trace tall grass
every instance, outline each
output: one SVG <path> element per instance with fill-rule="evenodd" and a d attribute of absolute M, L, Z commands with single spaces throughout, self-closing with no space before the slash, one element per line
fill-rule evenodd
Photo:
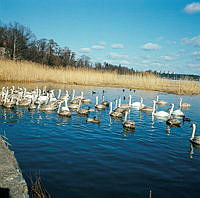
<path fill-rule="evenodd" d="M 51 67 L 31 62 L 21 61 L 17 62 L 9 60 L 0 60 L 0 80 L 8 82 L 18 82 L 31 83 L 29 82 L 62 83 L 72 85 L 94 86 L 109 87 L 119 87 L 136 89 L 153 90 L 162 91 L 179 94 L 200 94 L 200 84 L 196 82 L 187 80 L 175 81 L 164 79 L 152 74 L 148 74 L 120 75 L 115 72 L 104 72 L 86 68 L 75 68 L 69 67 L 65 68 L 55 67 Z"/>

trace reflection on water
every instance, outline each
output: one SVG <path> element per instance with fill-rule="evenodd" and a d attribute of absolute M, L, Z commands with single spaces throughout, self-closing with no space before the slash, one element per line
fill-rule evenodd
<path fill-rule="evenodd" d="M 54 111 L 48 113 L 35 110 L 29 111 L 27 107 L 16 107 L 11 111 L 0 106 L 0 133 L 6 133 L 18 160 L 24 174 L 27 179 L 29 175 L 39 171 L 42 179 L 47 189 L 53 197 L 147 197 L 151 189 L 153 197 L 197 197 L 200 192 L 198 185 L 200 182 L 199 172 L 200 156 L 199 148 L 195 147 L 188 142 L 192 132 L 190 127 L 191 122 L 181 120 L 181 128 L 168 127 L 165 120 L 152 117 L 151 113 L 147 114 L 131 108 L 127 119 L 133 120 L 136 124 L 136 129 L 131 131 L 123 128 L 123 119 L 114 119 L 109 116 L 109 107 L 104 110 L 91 112 L 88 117 L 96 117 L 101 120 L 101 124 L 86 123 L 87 116 L 82 116 L 72 111 L 72 118 L 61 117 Z M 157 110 L 167 111 L 171 103 L 174 103 L 177 110 L 179 102 L 179 96 L 163 93 L 155 92 L 124 89 L 83 87 L 69 87 L 57 87 L 62 89 L 62 95 L 64 95 L 66 88 L 71 95 L 73 88 L 75 88 L 78 96 L 82 90 L 85 97 L 92 100 L 91 108 L 94 108 L 96 95 L 100 98 L 104 93 L 105 99 L 113 102 L 121 96 L 122 102 L 128 104 L 128 100 L 130 93 L 132 96 L 132 102 L 139 101 L 141 96 L 144 98 L 144 104 L 148 106 L 152 106 L 152 101 L 158 94 L 162 100 L 168 101 L 169 106 L 158 106 Z M 192 104 L 190 109 L 183 109 L 184 114 L 195 123 L 199 123 L 199 96 L 183 96 L 183 101 Z M 51 89 L 55 87 L 51 85 L 46 87 Z M 87 108 L 88 104 L 83 104 L 83 108 Z M 197 124 L 197 136 L 199 130 Z M 54 92 L 57 94 L 58 90 Z"/>

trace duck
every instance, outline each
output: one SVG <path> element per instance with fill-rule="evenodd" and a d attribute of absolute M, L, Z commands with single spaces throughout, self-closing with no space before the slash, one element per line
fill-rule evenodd
<path fill-rule="evenodd" d="M 57 112 L 58 115 L 67 117 L 71 117 L 71 111 L 70 113 L 69 109 L 61 109 L 62 102 L 60 102 L 59 105 Z"/>
<path fill-rule="evenodd" d="M 155 116 L 162 119 L 169 119 L 171 116 L 173 111 L 174 105 L 173 103 L 169 113 L 164 111 L 160 111 L 156 112 L 156 102 L 157 101 L 153 100 L 153 107 L 152 116 Z"/>
<path fill-rule="evenodd" d="M 101 122 L 98 118 L 97 120 L 95 115 L 93 118 L 88 118 L 87 117 L 86 122 L 90 122 L 99 124 Z"/>
<path fill-rule="evenodd" d="M 89 105 L 88 107 L 88 111 L 91 112 L 95 112 L 95 109 L 90 107 Z"/>
<path fill-rule="evenodd" d="M 162 106 L 164 106 L 168 104 L 169 103 L 163 100 L 159 100 L 159 96 L 157 96 L 156 99 L 156 104 Z"/>
<path fill-rule="evenodd" d="M 103 110 L 107 107 L 106 106 L 102 104 L 98 104 L 98 96 L 96 96 L 96 103 L 95 108 L 97 108 L 99 110 Z"/>
<path fill-rule="evenodd" d="M 113 111 L 112 110 L 112 102 L 110 102 L 110 110 L 109 115 L 115 118 L 122 118 L 123 114 L 121 112 Z"/>
<path fill-rule="evenodd" d="M 196 130 L 196 124 L 193 123 L 191 126 L 193 130 L 192 131 L 192 135 L 190 139 L 190 142 L 197 145 L 200 145 L 200 136 L 195 136 Z"/>
<path fill-rule="evenodd" d="M 190 108 L 191 105 L 187 103 L 182 103 L 182 100 L 184 99 L 180 98 L 180 100 L 179 107 L 185 109 Z"/>
<path fill-rule="evenodd" d="M 191 122 L 191 119 L 187 117 L 183 116 L 183 122 L 188 121 L 186 122 Z"/>
<path fill-rule="evenodd" d="M 125 113 L 124 123 L 123 121 L 123 127 L 126 128 L 131 129 L 135 129 L 136 126 L 134 121 L 131 120 L 127 120 L 128 112 L 127 110 Z"/>

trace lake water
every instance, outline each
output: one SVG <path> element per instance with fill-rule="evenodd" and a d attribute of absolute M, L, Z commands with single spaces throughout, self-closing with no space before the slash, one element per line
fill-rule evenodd
<path fill-rule="evenodd" d="M 93 112 L 88 117 L 93 117 L 94 115 L 101 120 L 101 124 L 86 123 L 86 117 L 78 115 L 74 110 L 71 118 L 64 118 L 59 116 L 56 112 L 48 113 L 35 111 L 29 112 L 27 108 L 21 108 L 17 107 L 13 110 L 7 110 L 0 106 L 0 123 L 1 129 L 0 133 L 5 133 L 11 144 L 11 149 L 15 151 L 16 157 L 27 181 L 30 184 L 29 176 L 40 175 L 45 187 L 52 197 L 58 198 L 71 197 L 69 198 L 84 197 L 104 198 L 109 197 L 135 197 L 139 198 L 148 197 L 149 191 L 152 190 L 152 197 L 160 197 L 164 198 L 175 197 L 185 198 L 188 197 L 199 197 L 200 190 L 199 186 L 200 182 L 200 150 L 194 147 L 191 153 L 191 146 L 189 140 L 191 136 L 192 128 L 190 128 L 191 122 L 181 122 L 181 128 L 169 128 L 164 121 L 156 119 L 152 120 L 151 114 L 145 114 L 133 109 L 130 110 L 129 119 L 135 120 L 136 126 L 135 131 L 127 131 L 122 128 L 122 120 L 114 120 L 109 117 L 109 108 L 105 110 Z M 171 94 L 157 92 L 136 90 L 136 92 L 128 89 L 123 90 L 118 88 L 104 88 L 105 100 L 113 101 L 120 96 L 127 98 L 121 103 L 128 103 L 128 97 L 130 93 L 133 97 L 131 102 L 138 101 L 141 95 L 144 99 L 144 104 L 150 106 L 158 94 L 162 99 L 175 104 L 175 109 L 178 108 L 179 100 L 179 96 Z M 187 117 L 197 124 L 197 136 L 199 133 L 199 121 L 200 115 L 199 106 L 200 96 L 183 96 L 183 101 L 191 104 L 191 108 L 187 110 L 183 110 Z M 83 89 L 85 98 L 90 98 L 93 102 L 89 105 L 94 108 L 95 98 L 98 95 L 101 99 L 103 88 L 101 88 L 65 87 L 71 93 L 73 88 L 75 89 L 78 96 Z M 160 110 L 167 110 L 169 106 L 159 107 Z M 92 89 L 97 94 L 91 94 Z M 62 87 L 62 95 L 64 95 L 64 90 Z"/>

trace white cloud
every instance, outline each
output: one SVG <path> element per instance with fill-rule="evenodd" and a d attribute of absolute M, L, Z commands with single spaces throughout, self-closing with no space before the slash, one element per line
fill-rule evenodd
<path fill-rule="evenodd" d="M 118 58 L 122 58 L 127 59 L 128 57 L 128 55 L 116 53 L 111 53 L 107 56 L 110 58 L 117 59 Z"/>
<path fill-rule="evenodd" d="M 196 51 L 191 54 L 195 56 L 200 56 L 200 51 Z"/>
<path fill-rule="evenodd" d="M 189 14 L 192 14 L 200 12 L 200 3 L 198 2 L 193 2 L 193 3 L 186 5 L 186 7 L 184 9 L 185 12 Z"/>
<path fill-rule="evenodd" d="M 122 60 L 121 62 L 120 60 L 120 64 L 127 65 L 130 63 L 126 60 Z"/>
<path fill-rule="evenodd" d="M 170 56 L 160 56 L 160 59 L 167 61 L 173 60 L 172 59 L 172 57 Z"/>
<path fill-rule="evenodd" d="M 185 49 L 181 49 L 176 52 L 180 53 L 186 53 L 188 51 Z"/>
<path fill-rule="evenodd" d="M 158 50 L 162 48 L 160 45 L 152 43 L 147 43 L 142 46 L 140 47 L 144 50 L 150 51 L 157 50 Z"/>
<path fill-rule="evenodd" d="M 104 46 L 98 45 L 94 45 L 90 47 L 93 49 L 101 50 L 105 48 Z"/>
<path fill-rule="evenodd" d="M 141 63 L 146 64 L 151 62 L 148 60 L 142 60 Z"/>
<path fill-rule="evenodd" d="M 199 63 L 195 64 L 197 63 L 189 63 L 188 66 L 191 67 L 200 67 L 200 64 Z"/>
<path fill-rule="evenodd" d="M 168 40 L 165 42 L 168 44 L 175 45 L 176 43 L 176 41 L 172 41 Z"/>
<path fill-rule="evenodd" d="M 165 38 L 161 36 L 155 39 L 158 41 L 160 41 L 164 39 Z"/>
<path fill-rule="evenodd" d="M 99 43 L 102 47 L 103 44 L 104 47 L 107 43 L 104 41 L 100 41 Z"/>
<path fill-rule="evenodd" d="M 192 38 L 183 38 L 182 41 L 184 44 L 190 44 L 196 47 L 200 47 L 200 35 L 197 36 Z"/>
<path fill-rule="evenodd" d="M 112 43 L 111 48 L 118 49 L 124 48 L 124 45 L 122 44 L 113 44 Z"/>
<path fill-rule="evenodd" d="M 87 53 L 91 51 L 91 49 L 89 48 L 82 48 L 78 51 L 85 53 Z"/>
<path fill-rule="evenodd" d="M 164 65 L 158 62 L 154 62 L 154 63 L 151 64 L 155 66 L 157 67 L 160 67 Z"/>

